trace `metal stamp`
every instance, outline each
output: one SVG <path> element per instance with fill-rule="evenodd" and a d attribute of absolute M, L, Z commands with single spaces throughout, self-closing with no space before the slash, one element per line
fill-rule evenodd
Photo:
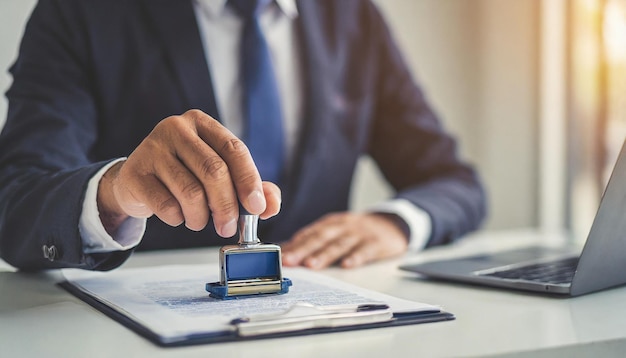
<path fill-rule="evenodd" d="M 220 276 L 220 282 L 206 283 L 206 289 L 212 298 L 231 299 L 243 296 L 271 294 L 286 294 L 292 284 L 291 280 L 282 276 L 282 263 L 280 245 L 262 243 L 257 236 L 259 215 L 251 215 L 240 206 L 239 229 L 239 240 L 238 245 L 227 245 L 222 247 L 219 254 Z"/>

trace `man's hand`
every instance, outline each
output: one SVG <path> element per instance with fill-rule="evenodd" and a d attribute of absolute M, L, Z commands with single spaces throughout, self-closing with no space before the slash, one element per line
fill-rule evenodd
<path fill-rule="evenodd" d="M 301 265 L 315 269 L 320 269 L 336 263 L 345 268 L 357 267 L 374 261 L 399 255 L 405 252 L 408 246 L 408 239 L 398 225 L 386 215 L 371 213 L 367 214 L 345 213 L 336 213 L 327 215 L 296 233 L 293 238 L 282 246 L 284 266 L 294 266 Z"/>
<path fill-rule="evenodd" d="M 276 215 L 280 209 L 281 196 L 279 188 L 270 182 L 263 182 L 246 145 L 217 121 L 199 110 L 191 110 L 179 116 L 171 116 L 161 121 L 124 162 L 117 163 L 106 172 L 99 185 L 97 198 L 101 219 L 108 233 L 114 233 L 120 224 L 129 216 L 143 218 L 155 215 L 168 225 L 177 226 L 183 223 L 191 230 L 198 231 L 205 227 L 212 215 L 217 233 L 223 237 L 234 236 L 237 230 L 238 199 L 250 213 L 259 214 L 264 219 Z"/>

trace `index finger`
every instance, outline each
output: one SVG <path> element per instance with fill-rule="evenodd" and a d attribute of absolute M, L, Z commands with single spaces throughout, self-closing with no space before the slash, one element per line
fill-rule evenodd
<path fill-rule="evenodd" d="M 244 142 L 238 138 L 219 122 L 208 115 L 200 111 L 194 111 L 190 114 L 194 116 L 199 137 L 204 141 L 223 159 L 227 166 L 239 200 L 244 207 L 252 214 L 260 214 L 264 212 L 266 208 L 266 203 L 261 178 L 250 152 Z"/>
<path fill-rule="evenodd" d="M 344 229 L 340 226 L 324 226 L 317 222 L 303 229 L 296 233 L 292 239 L 282 244 L 281 247 L 283 255 L 283 263 L 287 266 L 294 266 L 302 264 L 308 258 L 313 256 L 331 242 L 338 237 L 342 237 L 345 233 Z"/>

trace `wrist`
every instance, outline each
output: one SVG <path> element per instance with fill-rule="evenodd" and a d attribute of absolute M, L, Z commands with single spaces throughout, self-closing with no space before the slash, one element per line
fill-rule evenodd
<path fill-rule="evenodd" d="M 371 214 L 379 217 L 387 221 L 391 225 L 392 225 L 402 234 L 404 238 L 408 241 L 410 237 L 410 228 L 407 222 L 397 214 L 380 212 L 371 213 Z"/>
<path fill-rule="evenodd" d="M 113 182 L 117 175 L 124 161 L 117 163 L 107 170 L 98 184 L 97 201 L 98 212 L 101 221 L 107 233 L 113 236 L 119 227 L 129 216 L 123 211 L 116 198 L 113 189 Z"/>

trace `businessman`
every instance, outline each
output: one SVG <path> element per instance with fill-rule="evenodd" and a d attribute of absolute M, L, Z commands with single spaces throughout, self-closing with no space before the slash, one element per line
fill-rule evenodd
<path fill-rule="evenodd" d="M 17 60 L 12 67 L 13 82 L 8 91 L 9 109 L 6 123 L 0 136 L 0 257 L 22 270 L 70 267 L 107 271 L 122 264 L 134 250 L 167 249 L 226 244 L 236 232 L 238 201 L 249 211 L 262 217 L 259 235 L 263 241 L 283 243 L 284 264 L 321 268 L 334 264 L 353 267 L 416 249 L 447 243 L 479 226 L 485 214 L 485 196 L 475 171 L 457 157 L 455 141 L 442 127 L 409 72 L 377 8 L 368 1 L 352 0 L 333 1 L 143 0 L 40 0 L 27 24 Z M 347 211 L 350 185 L 357 160 L 363 154 L 370 154 L 396 192 L 395 197 L 361 213 Z"/>

